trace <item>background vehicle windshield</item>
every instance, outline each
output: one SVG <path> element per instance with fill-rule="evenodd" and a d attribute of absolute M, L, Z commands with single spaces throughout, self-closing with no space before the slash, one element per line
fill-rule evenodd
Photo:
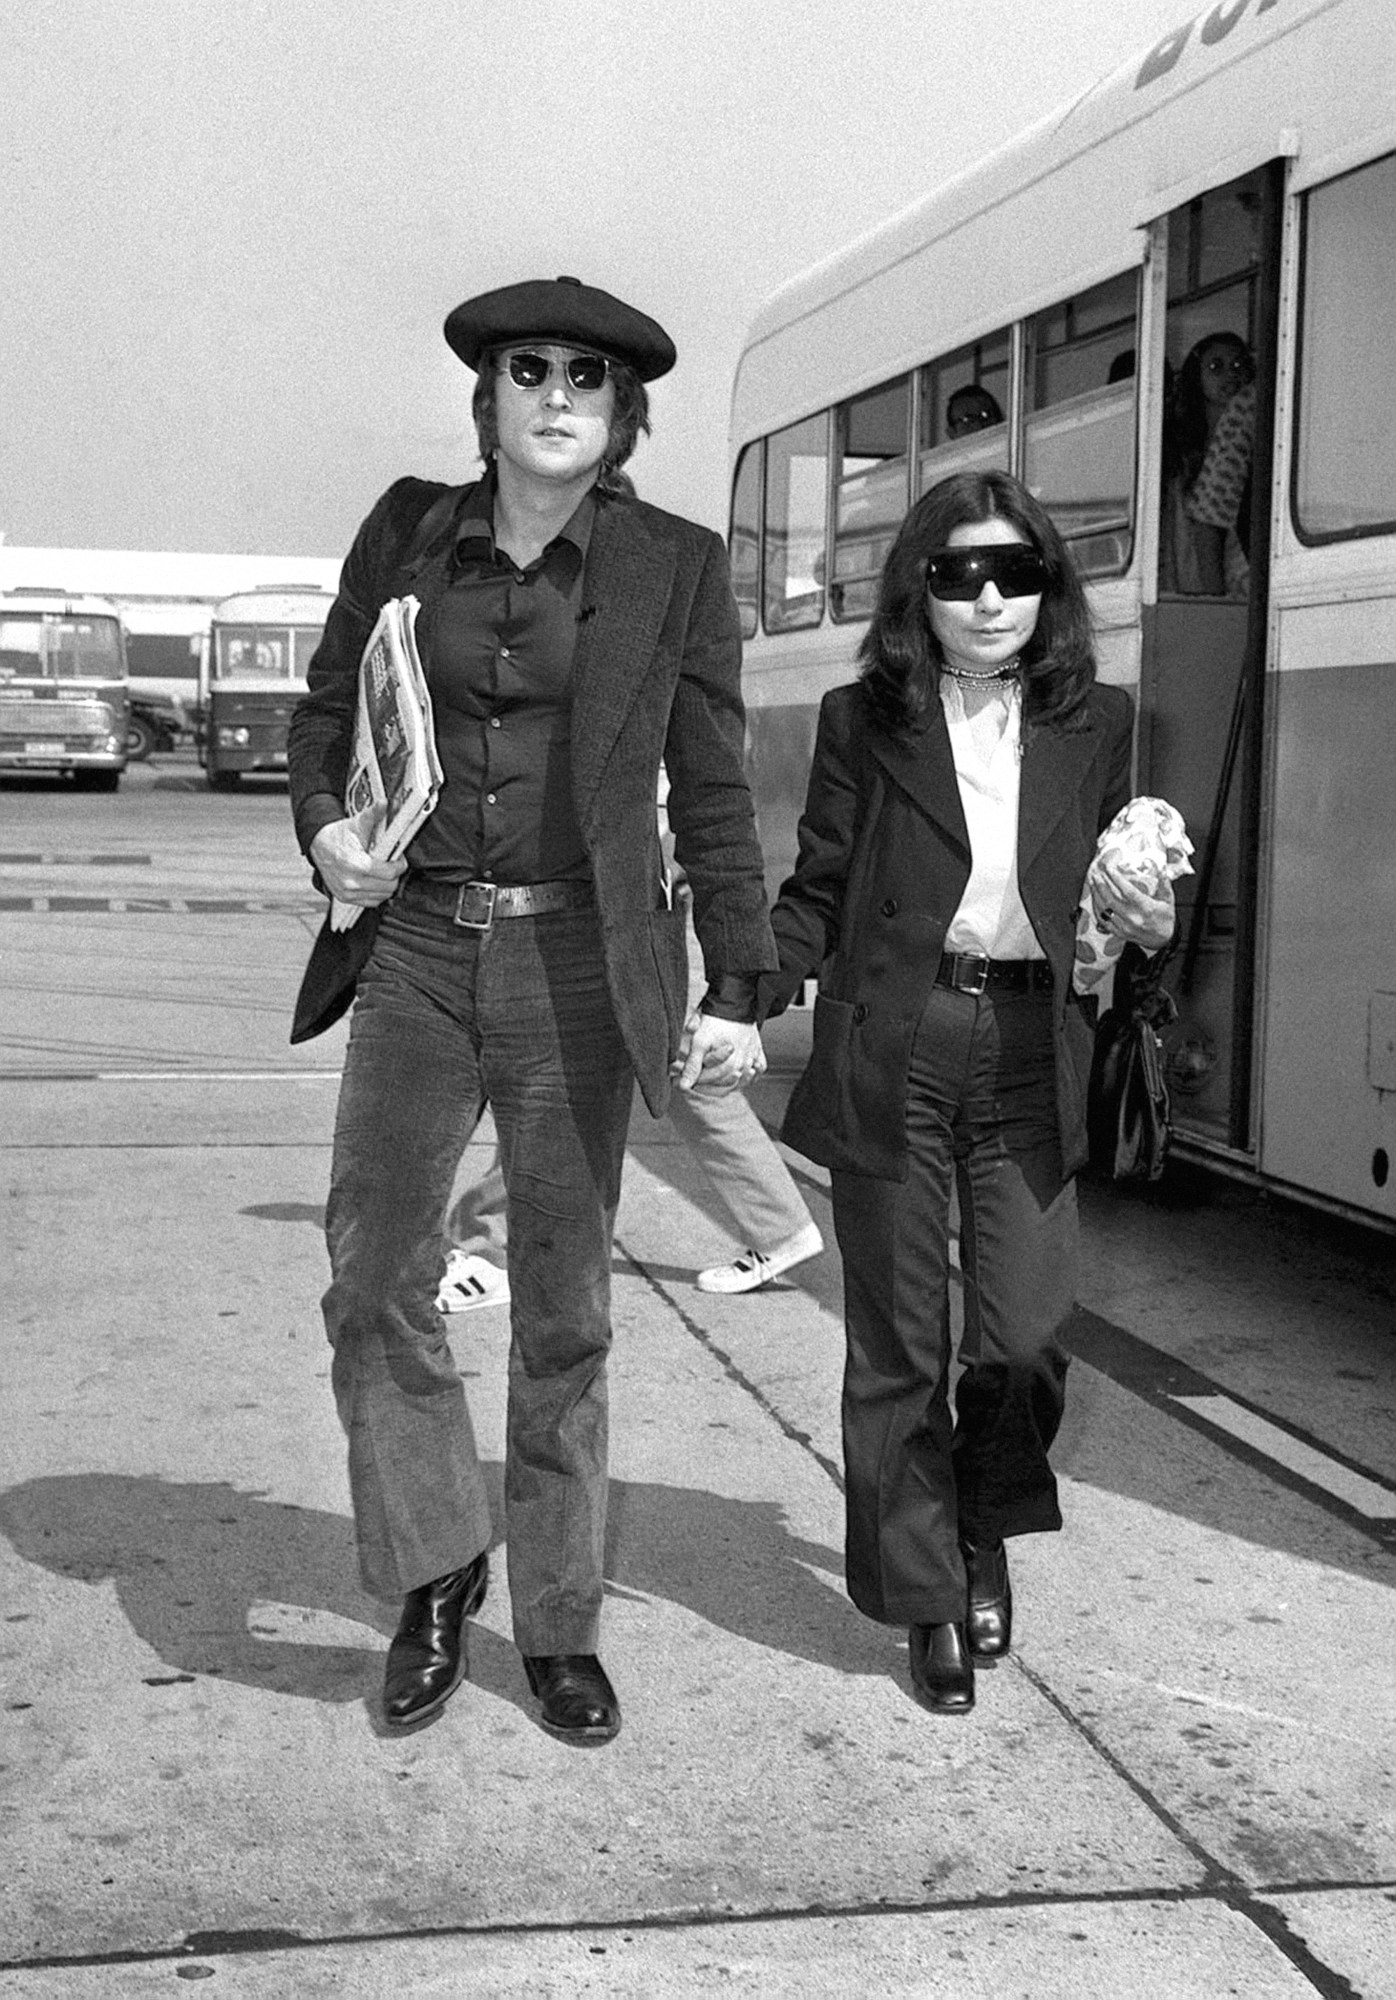
<path fill-rule="evenodd" d="M 216 628 L 213 677 L 222 681 L 246 678 L 303 679 L 310 660 L 321 638 L 320 626 L 309 628 L 260 625 Z"/>
<path fill-rule="evenodd" d="M 122 675 L 122 655 L 118 622 L 107 618 L 70 618 L 50 615 L 6 616 L 0 619 L 0 676 L 63 679 L 119 679 Z"/>

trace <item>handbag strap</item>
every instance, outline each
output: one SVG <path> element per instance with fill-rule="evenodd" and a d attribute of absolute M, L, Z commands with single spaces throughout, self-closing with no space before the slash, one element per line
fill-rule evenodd
<path fill-rule="evenodd" d="M 1117 995 L 1123 979 L 1127 1012 L 1133 1018 L 1146 1021 L 1155 1028 L 1168 1025 L 1177 1018 L 1177 1002 L 1162 986 L 1163 975 L 1179 944 L 1177 928 L 1166 944 L 1153 954 L 1147 954 L 1138 944 L 1128 944 L 1117 969 Z"/>

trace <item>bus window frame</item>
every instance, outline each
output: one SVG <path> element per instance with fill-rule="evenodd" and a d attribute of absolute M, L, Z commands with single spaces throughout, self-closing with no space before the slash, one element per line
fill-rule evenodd
<path fill-rule="evenodd" d="M 789 634 L 818 630 L 828 621 L 830 603 L 829 574 L 832 540 L 834 429 L 835 406 L 823 406 L 762 437 L 760 563 L 760 629 L 766 635 L 779 638 Z M 768 589 L 767 566 L 770 549 L 770 516 L 769 505 L 773 442 L 793 431 L 823 422 L 823 455 L 824 459 L 822 573 L 817 579 L 818 610 L 815 618 L 799 617 L 773 626 L 767 617 L 770 601 Z M 787 508 L 786 551 L 789 547 L 789 524 Z M 789 584 L 788 555 L 784 581 Z"/>
<path fill-rule="evenodd" d="M 835 604 L 838 507 L 845 432 L 844 414 L 850 404 L 871 393 L 908 381 L 905 466 L 908 512 L 924 494 L 920 428 L 925 374 L 962 350 L 958 346 L 942 355 L 927 355 L 900 374 L 848 394 L 773 431 L 747 440 L 738 448 L 729 495 L 729 551 L 734 534 L 737 482 L 749 452 L 759 453 L 758 563 L 754 629 L 743 640 L 866 623 L 871 613 L 843 613 Z M 825 505 L 824 574 L 818 618 L 797 623 L 773 625 L 769 622 L 766 577 L 769 537 L 770 445 L 785 432 L 822 419 L 825 427 Z M 1026 376 L 1031 354 L 1030 328 L 1041 316 L 1122 278 L 1133 276 L 1135 287 L 1133 327 L 1136 367 L 1130 382 L 1133 411 L 1130 430 L 1132 469 L 1127 523 L 1116 532 L 1125 544 L 1124 559 L 1109 567 L 1082 572 L 1085 582 L 1114 583 L 1134 572 L 1144 543 L 1146 453 L 1143 449 L 1140 357 L 1144 332 L 1148 261 L 1141 261 L 989 331 L 984 339 L 1006 334 L 1009 342 L 1007 404 L 1003 426 L 1007 472 L 1022 479 L 1029 421 L 1058 405 L 1029 409 Z M 1095 535 L 1064 535 L 1068 548 L 1093 541 Z M 937 477 L 951 476 L 954 466 Z M 950 441 L 931 449 L 946 449 Z"/>
<path fill-rule="evenodd" d="M 1025 485 L 1029 445 L 1029 425 L 1053 411 L 1119 386 L 1107 381 L 1051 403 L 1039 404 L 1030 389 L 1029 375 L 1038 369 L 1041 350 L 1034 336 L 1034 328 L 1049 314 L 1071 307 L 1077 301 L 1129 277 L 1134 281 L 1133 319 L 1112 325 L 1110 340 L 1123 336 L 1126 327 L 1132 327 L 1135 369 L 1129 378 L 1131 405 L 1128 433 L 1131 464 L 1127 496 L 1127 514 L 1123 526 L 1110 525 L 1072 536 L 1061 527 L 1047 499 L 1040 500 L 1074 558 L 1077 543 L 1084 547 L 1109 535 L 1118 535 L 1123 546 L 1123 559 L 1107 568 L 1081 569 L 1083 583 L 1098 584 L 1117 582 L 1133 572 L 1140 548 L 1144 458 L 1140 434 L 1141 397 L 1140 390 L 1146 283 L 1142 261 L 1059 298 L 1014 322 L 1010 381 L 1014 392 L 1009 413 L 1012 474 Z M 1062 346 L 1082 344 L 1102 338 L 1099 330 Z"/>
<path fill-rule="evenodd" d="M 763 590 L 765 527 L 766 435 L 746 441 L 739 450 L 732 475 L 728 523 L 728 551 L 730 568 L 736 536 L 736 508 L 738 488 L 747 459 L 751 456 L 755 468 L 756 504 L 755 540 L 755 567 L 749 608 L 751 616 L 751 630 L 747 629 L 747 605 L 739 594 L 733 580 L 733 596 L 737 605 L 741 635 L 744 643 L 765 632 Z"/>
<path fill-rule="evenodd" d="M 914 500 L 916 471 L 914 422 L 919 414 L 918 369 L 910 369 L 843 398 L 829 410 L 832 420 L 828 478 L 829 501 L 825 559 L 826 571 L 825 609 L 829 623 L 837 625 L 865 624 L 873 613 L 866 610 L 844 611 L 841 596 L 847 586 L 872 583 L 875 592 L 886 563 L 885 556 L 873 571 L 862 571 L 845 576 L 839 575 L 838 562 L 840 544 L 839 517 L 845 481 L 842 468 L 848 453 L 848 413 L 855 404 L 904 384 L 906 405 L 902 453 L 887 458 L 864 474 L 853 474 L 848 477 L 874 477 L 877 471 L 900 462 L 902 469 L 903 508 L 891 531 L 893 541 Z M 844 537 L 846 543 L 857 542 L 857 535 Z"/>
<path fill-rule="evenodd" d="M 1327 531 L 1304 528 L 1300 512 L 1301 428 L 1304 415 L 1304 385 L 1310 335 L 1306 320 L 1310 278 L 1310 222 L 1312 198 L 1389 160 L 1396 160 L 1396 151 L 1374 157 L 1303 192 L 1300 197 L 1298 270 L 1293 345 L 1292 429 L 1290 433 L 1287 501 L 1290 527 L 1301 547 L 1314 548 L 1367 540 L 1396 533 L 1396 513 L 1381 522 Z"/>

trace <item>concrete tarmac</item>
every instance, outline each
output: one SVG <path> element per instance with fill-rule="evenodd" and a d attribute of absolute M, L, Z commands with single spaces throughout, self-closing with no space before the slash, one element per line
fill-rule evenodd
<path fill-rule="evenodd" d="M 0 787 L 0 1088 L 6 1282 L 0 1532 L 4 1673 L 0 1997 L 148 1995 L 194 1979 L 225 1995 L 759 1994 L 1396 1995 L 1394 1319 L 1390 1242 L 1183 1172 L 1150 1198 L 1086 1195 L 1086 1279 L 1060 1464 L 1067 1532 L 1014 1544 L 1015 1653 L 981 1675 L 972 1716 L 933 1719 L 910 1699 L 904 1636 L 857 1615 L 841 1588 L 840 1284 L 833 1248 L 762 1292 L 735 1298 L 699 1293 L 693 1272 L 736 1251 L 719 1198 L 670 1129 L 637 1112 L 616 1245 L 605 1654 L 626 1718 L 614 1745 L 579 1753 L 543 1735 L 511 1640 L 505 1547 L 471 1642 L 471 1677 L 432 1726 L 390 1737 L 378 1710 L 384 1652 L 396 1613 L 359 1589 L 318 1298 L 327 1277 L 320 1227 L 343 1029 L 296 1051 L 284 1039 L 291 995 L 319 913 L 288 835 L 284 787 L 207 797 L 187 761 L 163 759 L 132 773 L 116 799 Z M 450 1331 L 498 1498 L 508 1309 L 458 1315 Z M 776 1123 L 809 1031 L 800 1014 L 773 1026 L 757 1108 Z M 823 1177 L 791 1156 L 816 1218 L 833 1245 Z"/>

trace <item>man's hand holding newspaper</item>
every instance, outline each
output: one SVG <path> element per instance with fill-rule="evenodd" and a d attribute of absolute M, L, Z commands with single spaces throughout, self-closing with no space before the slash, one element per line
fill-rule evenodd
<path fill-rule="evenodd" d="M 312 843 L 311 856 L 332 896 L 330 926 L 338 932 L 351 927 L 363 908 L 387 900 L 406 866 L 404 852 L 438 799 L 443 774 L 436 751 L 430 699 L 415 642 L 416 599 L 410 596 L 385 603 L 364 650 L 360 671 L 358 716 L 343 819 L 323 828 Z"/>
<path fill-rule="evenodd" d="M 332 900 L 331 925 L 336 930 L 347 927 L 340 919 L 341 908 L 372 907 L 390 898 L 407 866 L 405 856 L 376 860 L 368 845 L 378 816 L 372 806 L 349 818 L 342 819 L 322 828 L 311 843 L 310 856 Z"/>

